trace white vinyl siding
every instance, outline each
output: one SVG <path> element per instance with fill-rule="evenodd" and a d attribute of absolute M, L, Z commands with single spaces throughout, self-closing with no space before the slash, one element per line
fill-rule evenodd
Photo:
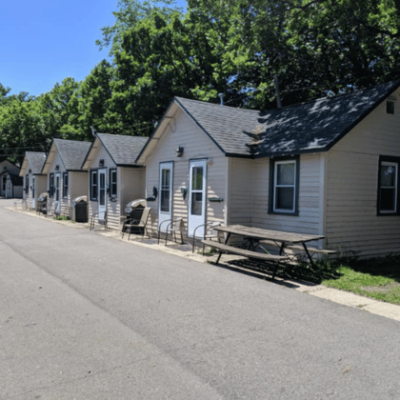
<path fill-rule="evenodd" d="M 54 175 L 54 193 L 52 198 L 48 197 L 48 210 L 53 211 L 55 206 L 56 200 L 56 176 L 59 172 L 60 176 L 59 191 L 60 214 L 63 215 L 70 216 L 71 211 L 70 208 L 70 196 L 64 197 L 63 198 L 64 175 L 66 171 L 64 164 L 60 156 L 57 152 L 52 163 L 51 162 L 48 178 L 52 172 Z M 58 171 L 55 167 L 59 166 Z M 50 187 L 47 188 L 50 190 Z"/>
<path fill-rule="evenodd" d="M 389 252 L 400 252 L 400 215 L 377 216 L 379 156 L 389 156 L 400 157 L 400 137 L 399 133 L 400 119 L 399 113 L 392 115 L 386 114 L 386 103 L 384 102 L 330 150 L 328 154 L 327 173 L 327 218 L 326 231 L 328 248 L 336 248 L 347 254 L 354 254 L 363 258 L 383 255 Z"/>
<path fill-rule="evenodd" d="M 117 180 L 117 196 L 121 204 L 121 215 L 125 215 L 124 211 L 127 204 L 128 203 L 134 200 L 141 199 L 145 198 L 145 168 L 139 168 L 119 167 L 120 173 L 120 181 Z M 118 172 L 117 177 L 118 179 Z"/>
<path fill-rule="evenodd" d="M 170 124 L 165 130 L 156 148 L 146 163 L 146 196 L 152 196 L 154 187 L 159 191 L 160 162 L 173 162 L 172 193 L 172 216 L 184 218 L 184 234 L 187 235 L 187 224 L 189 195 L 184 200 L 181 191 L 181 186 L 189 190 L 190 159 L 207 159 L 207 185 L 206 222 L 225 221 L 227 202 L 226 194 L 227 182 L 227 169 L 228 159 L 209 137 L 185 114 L 179 109 Z M 158 215 L 160 192 L 155 202 L 148 202 L 151 212 L 149 220 L 149 232 L 156 236 L 158 224 Z M 217 197 L 224 200 L 219 203 L 212 203 L 207 200 L 211 197 Z M 176 157 L 176 150 L 181 145 L 184 149 L 182 157 Z"/>
<path fill-rule="evenodd" d="M 299 215 L 280 215 L 268 213 L 269 201 L 269 174 L 270 162 L 268 158 L 256 160 L 247 160 L 235 158 L 230 159 L 229 180 L 229 193 L 230 199 L 229 224 L 242 224 L 255 227 L 310 234 L 323 234 L 323 196 L 323 192 L 320 181 L 323 174 L 321 163 L 322 154 L 306 154 L 300 156 L 299 165 L 300 169 L 299 186 Z"/>
<path fill-rule="evenodd" d="M 120 201 L 120 197 L 117 196 L 117 201 L 111 203 L 110 198 L 108 192 L 106 196 L 107 200 L 107 224 L 108 228 L 119 230 L 120 224 L 121 208 Z M 114 162 L 105 148 L 102 145 L 98 150 L 96 155 L 94 156 L 93 160 L 90 164 L 89 169 L 95 169 L 99 168 L 100 160 L 104 160 L 104 164 L 101 168 L 107 168 L 106 179 L 106 187 L 109 188 L 109 168 L 117 168 L 116 164 Z M 89 218 L 93 213 L 98 212 L 98 201 L 93 201 L 89 200 Z M 120 189 L 121 175 L 120 168 L 119 167 L 117 171 L 117 184 Z"/>

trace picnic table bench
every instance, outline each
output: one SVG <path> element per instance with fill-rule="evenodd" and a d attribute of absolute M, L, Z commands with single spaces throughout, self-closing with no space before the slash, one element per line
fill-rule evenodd
<path fill-rule="evenodd" d="M 259 260 L 275 262 L 276 263 L 276 267 L 273 273 L 273 280 L 277 270 L 279 266 L 279 262 L 282 261 L 289 260 L 290 256 L 274 255 L 266 253 L 261 253 L 256 251 L 248 250 L 209 240 L 203 240 L 202 243 L 207 246 L 213 247 L 220 250 L 220 252 L 216 262 L 218 264 L 223 251 L 244 256 L 250 258 L 261 259 Z"/>
<path fill-rule="evenodd" d="M 220 250 L 217 261 L 217 265 L 224 251 L 235 254 L 242 255 L 246 257 L 277 262 L 277 266 L 274 272 L 273 279 L 280 262 L 292 259 L 289 254 L 284 254 L 285 249 L 292 250 L 297 250 L 304 251 L 311 265 L 315 265 L 311 253 L 328 254 L 332 254 L 336 251 L 319 249 L 314 247 L 308 247 L 307 243 L 323 239 L 326 237 L 322 235 L 314 235 L 290 232 L 248 227 L 240 225 L 227 225 L 213 228 L 216 230 L 227 234 L 226 239 L 224 244 L 206 240 L 202 241 L 202 243 Z M 244 249 L 229 245 L 228 242 L 232 234 L 241 236 L 247 240 L 249 249 Z M 273 255 L 266 252 L 257 252 L 257 247 L 259 247 L 260 243 L 269 244 L 279 247 L 279 255 Z"/>

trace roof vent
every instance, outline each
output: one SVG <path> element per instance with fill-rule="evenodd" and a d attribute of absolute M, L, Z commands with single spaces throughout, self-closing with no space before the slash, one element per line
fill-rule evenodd
<path fill-rule="evenodd" d="M 224 99 L 223 101 L 224 97 L 224 93 L 220 93 L 218 94 L 221 100 L 221 104 L 219 105 L 223 106 L 224 104 Z"/>

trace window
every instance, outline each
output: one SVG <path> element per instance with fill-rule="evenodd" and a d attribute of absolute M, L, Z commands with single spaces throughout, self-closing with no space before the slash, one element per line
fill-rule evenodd
<path fill-rule="evenodd" d="M 110 184 L 110 197 L 117 197 L 117 170 L 115 169 L 110 169 L 110 174 L 109 178 Z"/>
<path fill-rule="evenodd" d="M 91 201 L 97 201 L 98 199 L 98 174 L 97 170 L 91 170 L 90 175 L 90 197 Z"/>
<path fill-rule="evenodd" d="M 68 197 L 68 178 L 69 180 L 68 172 L 64 172 L 63 175 L 63 196 L 64 198 Z"/>
<path fill-rule="evenodd" d="M 50 173 L 49 178 L 49 197 L 52 198 L 53 198 L 54 194 L 54 173 Z"/>
<path fill-rule="evenodd" d="M 28 173 L 25 177 L 25 192 L 28 193 L 29 189 L 29 177 Z"/>
<path fill-rule="evenodd" d="M 169 169 L 162 169 L 161 172 L 161 180 L 160 207 L 160 211 L 163 212 L 169 212 L 170 210 L 170 201 L 171 179 L 171 170 Z"/>
<path fill-rule="evenodd" d="M 386 110 L 387 114 L 394 114 L 395 112 L 395 102 L 393 101 L 388 100 L 386 103 Z"/>
<path fill-rule="evenodd" d="M 298 202 L 299 180 L 299 157 L 290 158 L 271 160 L 270 177 L 270 187 L 269 194 L 270 192 L 269 213 L 298 215 Z"/>
<path fill-rule="evenodd" d="M 381 156 L 379 160 L 378 190 L 378 215 L 396 215 L 400 214 L 399 195 L 399 172 L 400 158 L 394 157 Z"/>

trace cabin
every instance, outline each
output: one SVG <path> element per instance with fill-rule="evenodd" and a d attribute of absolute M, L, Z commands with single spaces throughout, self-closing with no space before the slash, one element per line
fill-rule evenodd
<path fill-rule="evenodd" d="M 192 238 L 195 229 L 206 223 L 217 222 L 293 232 L 326 235 L 318 247 L 338 250 L 340 255 L 355 255 L 364 258 L 400 251 L 400 173 L 400 81 L 383 84 L 364 90 L 264 112 L 236 108 L 176 97 L 135 162 L 146 168 L 146 196 L 151 196 L 157 190 L 158 196 L 147 206 L 151 207 L 150 230 L 156 234 L 162 221 L 172 218 L 183 218 L 185 238 Z"/>
<path fill-rule="evenodd" d="M 27 151 L 24 158 L 19 175 L 19 176 L 23 178 L 23 199 L 28 209 L 36 210 L 37 204 L 37 200 L 41 193 L 46 192 L 46 175 L 42 174 L 42 169 L 46 159 L 46 153 L 42 152 L 31 152 Z"/>
<path fill-rule="evenodd" d="M 20 168 L 10 161 L 6 159 L 0 159 L 0 197 L 13 198 L 22 198 L 22 186 L 23 184 L 19 176 Z"/>
<path fill-rule="evenodd" d="M 41 172 L 48 177 L 47 181 L 48 199 L 47 209 L 49 214 L 60 214 L 73 219 L 73 213 L 72 202 L 75 198 L 88 195 L 88 172 L 81 169 L 82 164 L 91 146 L 90 142 L 54 139 Z"/>
<path fill-rule="evenodd" d="M 126 204 L 134 200 L 143 198 L 144 194 L 145 168 L 136 165 L 135 161 L 146 142 L 148 138 L 141 137 L 96 133 L 96 136 L 82 165 L 82 169 L 89 172 L 89 214 L 93 221 L 103 224 L 105 223 L 108 228 L 119 230 L 122 228 L 122 221 L 125 217 L 124 211 Z"/>

